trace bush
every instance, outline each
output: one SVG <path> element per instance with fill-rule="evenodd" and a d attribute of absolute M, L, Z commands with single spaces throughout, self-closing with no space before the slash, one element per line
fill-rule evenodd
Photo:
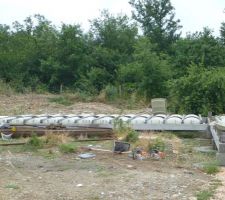
<path fill-rule="evenodd" d="M 10 85 L 1 80 L 0 81 L 0 94 L 7 95 L 9 96 L 15 92 L 13 90 L 10 86 Z"/>
<path fill-rule="evenodd" d="M 36 136 L 38 135 L 32 134 L 31 139 L 30 137 L 27 143 L 27 145 L 35 147 L 42 147 L 43 145 L 43 141 L 39 138 Z"/>
<path fill-rule="evenodd" d="M 65 153 L 73 153 L 77 151 L 77 148 L 75 144 L 73 144 L 67 143 L 69 144 L 63 144 L 59 145 L 59 148 L 60 152 Z"/>
<path fill-rule="evenodd" d="M 43 147 L 43 141 L 39 138 L 38 138 L 36 134 L 32 134 L 32 136 L 31 136 L 26 144 L 25 146 L 24 144 L 23 150 L 26 151 L 38 151 L 36 150 Z"/>
<path fill-rule="evenodd" d="M 113 101 L 117 99 L 119 95 L 118 96 L 118 91 L 116 87 L 112 85 L 107 85 L 105 89 L 104 88 L 105 94 L 105 96 L 106 100 L 111 101 Z"/>
<path fill-rule="evenodd" d="M 188 68 L 188 75 L 169 82 L 170 94 L 170 109 L 172 112 L 201 114 L 207 116 L 208 111 L 212 111 L 216 114 L 225 112 L 225 106 L 224 102 L 225 96 L 224 90 L 225 90 L 225 68 L 218 68 L 209 70 L 204 68 L 201 65 L 197 66 L 193 65 Z"/>
<path fill-rule="evenodd" d="M 139 135 L 136 131 L 132 130 L 130 130 L 126 136 L 125 140 L 128 142 L 134 143 L 138 141 L 139 137 L 138 139 Z"/>
<path fill-rule="evenodd" d="M 154 149 L 154 150 L 163 151 L 161 152 L 165 151 L 166 144 L 165 143 L 162 139 L 158 137 L 158 138 L 155 139 L 150 141 L 149 144 L 148 148 L 149 148 L 150 151 Z"/>

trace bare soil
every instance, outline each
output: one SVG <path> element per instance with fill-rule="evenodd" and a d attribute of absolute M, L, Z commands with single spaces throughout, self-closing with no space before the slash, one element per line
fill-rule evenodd
<path fill-rule="evenodd" d="M 196 169 L 184 168 L 176 165 L 168 159 L 158 161 L 154 160 L 148 160 L 142 161 L 134 160 L 126 155 L 116 155 L 109 153 L 96 152 L 96 158 L 83 160 L 77 158 L 77 154 L 63 155 L 56 158 L 50 159 L 28 153 L 11 153 L 11 151 L 5 151 L 0 154 L 0 200 L 10 200 L 21 199 L 28 200 L 32 199 L 43 200 L 49 199 L 62 200 L 67 200 L 72 199 L 76 200 L 113 199 L 129 200 L 144 199 L 153 199 L 157 200 L 161 199 L 194 200 L 196 193 L 204 187 L 207 187 L 212 177 L 207 175 Z"/>
<path fill-rule="evenodd" d="M 9 115 L 32 114 L 56 114 L 60 113 L 65 114 L 77 114 L 84 113 L 111 114 L 134 113 L 149 112 L 148 108 L 139 109 L 135 110 L 131 110 L 116 108 L 115 106 L 109 105 L 103 103 L 95 102 L 90 102 L 86 103 L 74 101 L 71 106 L 65 106 L 61 104 L 57 103 L 50 102 L 51 98 L 59 97 L 59 95 L 48 94 L 44 95 L 32 94 L 19 94 L 15 95 L 0 95 L 0 115 Z"/>

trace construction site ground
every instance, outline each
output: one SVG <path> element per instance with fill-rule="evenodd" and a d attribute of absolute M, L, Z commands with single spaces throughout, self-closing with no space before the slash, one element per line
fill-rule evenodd
<path fill-rule="evenodd" d="M 92 153 L 96 154 L 96 158 L 84 159 L 77 158 L 79 154 L 86 151 L 78 147 L 91 145 L 95 147 L 109 150 L 112 149 L 113 141 L 85 142 L 76 143 L 79 152 L 66 154 L 60 153 L 57 146 L 46 148 L 42 148 L 35 151 L 24 151 L 22 146 L 0 146 L 0 200 L 14 200 L 19 199 L 28 200 L 32 199 L 37 200 L 44 200 L 48 199 L 61 200 L 96 200 L 100 199 L 125 200 L 158 200 L 162 199 L 175 200 L 195 200 L 201 192 L 209 191 L 215 188 L 212 199 L 224 199 L 224 169 L 220 167 L 220 172 L 216 175 L 211 175 L 207 174 L 200 168 L 195 166 L 199 163 L 214 159 L 214 155 L 203 154 L 193 151 L 194 147 L 204 143 L 208 144 L 210 140 L 199 138 L 189 139 L 174 137 L 169 138 L 165 136 L 171 144 L 172 149 L 166 153 L 165 159 L 158 160 L 151 158 L 144 160 L 134 160 L 126 154 L 115 154 L 111 152 L 91 151 Z M 52 113 L 79 113 L 83 112 L 104 113 L 119 113 L 124 112 L 137 113 L 147 111 L 148 108 L 121 111 L 121 109 L 101 103 L 87 103 L 75 102 L 69 106 L 60 105 L 56 103 L 52 103 L 48 100 L 53 95 L 21 95 L 1 96 L 0 101 L 1 108 L 0 115 Z M 141 139 L 152 137 L 157 133 L 143 133 Z M 168 133 L 158 133 L 162 138 Z"/>

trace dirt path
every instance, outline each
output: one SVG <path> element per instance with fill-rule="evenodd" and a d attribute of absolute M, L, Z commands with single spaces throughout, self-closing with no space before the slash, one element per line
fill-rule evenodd
<path fill-rule="evenodd" d="M 214 195 L 214 196 L 213 200 L 224 200 L 225 198 L 225 167 L 221 167 L 221 171 L 216 175 L 216 178 L 221 181 L 221 186 L 218 187 Z"/>

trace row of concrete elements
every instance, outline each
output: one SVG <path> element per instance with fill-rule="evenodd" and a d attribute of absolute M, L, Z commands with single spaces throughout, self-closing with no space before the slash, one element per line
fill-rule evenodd
<path fill-rule="evenodd" d="M 113 124 L 120 121 L 125 122 L 131 124 L 177 124 L 175 125 L 183 124 L 202 124 L 204 123 L 201 116 L 193 115 L 195 114 L 184 115 L 172 114 L 174 115 L 158 114 L 154 115 L 146 114 L 135 115 L 135 114 L 120 115 L 114 114 L 109 115 L 101 114 L 96 115 L 92 114 L 68 115 L 59 115 L 61 114 L 53 115 L 48 115 L 42 114 L 44 115 L 31 115 L 9 116 L 0 116 L 0 124 L 19 125 L 43 126 L 54 125 L 72 126 L 76 125 L 91 124 Z"/>

